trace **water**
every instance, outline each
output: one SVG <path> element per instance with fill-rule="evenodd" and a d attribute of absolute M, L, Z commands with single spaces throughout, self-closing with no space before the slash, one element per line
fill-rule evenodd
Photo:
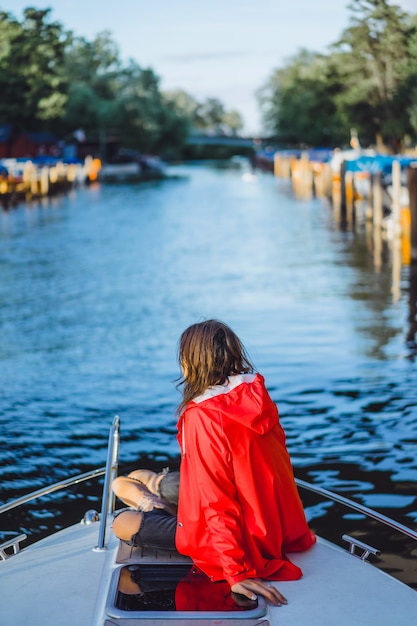
<path fill-rule="evenodd" d="M 177 463 L 175 412 L 179 397 L 175 387 L 177 338 L 187 325 L 214 316 L 225 321 L 240 335 L 279 408 L 297 476 L 352 497 L 417 529 L 416 272 L 406 265 L 397 270 L 392 250 L 384 244 L 379 265 L 364 226 L 351 233 L 340 229 L 329 206 L 323 200 L 296 200 L 287 182 L 262 173 L 255 182 L 243 182 L 241 170 L 198 166 L 178 168 L 171 180 L 142 185 L 98 186 L 75 190 L 69 195 L 2 212 L 0 224 L 0 394 L 0 499 L 1 503 L 70 475 L 104 465 L 109 427 L 114 414 L 120 414 L 122 425 L 121 461 L 125 467 L 147 464 L 156 467 Z M 31 507 L 17 522 L 25 529 L 56 527 L 97 499 L 97 492 L 87 484 L 70 498 L 58 497 L 52 507 L 44 503 Z M 417 586 L 416 566 L 409 559 L 417 550 L 410 542 L 398 544 L 386 566 Z M 332 530 L 336 508 L 305 499 L 312 526 L 319 531 Z M 16 518 L 9 517 L 2 531 L 16 530 Z M 344 515 L 344 524 L 357 526 L 352 516 Z M 384 534 L 376 537 L 385 544 Z"/>

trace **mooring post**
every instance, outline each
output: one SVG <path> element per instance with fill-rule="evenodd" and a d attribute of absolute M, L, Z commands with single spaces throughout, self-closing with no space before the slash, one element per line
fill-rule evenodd
<path fill-rule="evenodd" d="M 300 163 L 300 178 L 301 194 L 303 198 L 308 198 L 312 196 L 313 192 L 313 174 L 312 165 L 309 158 L 309 153 L 306 151 L 304 151 L 301 156 Z"/>
<path fill-rule="evenodd" d="M 41 170 L 40 177 L 40 183 L 39 181 L 40 189 L 40 193 L 43 197 L 44 196 L 48 195 L 49 191 L 49 168 L 44 166 Z"/>
<path fill-rule="evenodd" d="M 354 211 L 355 192 L 354 185 L 354 173 L 351 171 L 346 171 L 345 176 L 345 185 L 346 207 L 346 211 L 347 223 L 352 226 L 355 218 Z"/>
<path fill-rule="evenodd" d="M 341 215 L 340 215 L 342 222 L 346 221 L 346 211 L 347 207 L 346 200 L 346 161 L 343 160 L 340 167 L 340 211 Z"/>
<path fill-rule="evenodd" d="M 274 155 L 273 168 L 275 177 L 279 177 L 282 175 L 281 158 L 280 154 L 277 152 L 275 152 Z"/>
<path fill-rule="evenodd" d="M 411 250 L 410 259 L 412 263 L 417 263 L 417 166 L 410 166 L 408 170 L 408 183 L 409 197 L 410 219 L 410 228 Z"/>
<path fill-rule="evenodd" d="M 394 227 L 394 234 L 396 235 L 401 233 L 401 165 L 398 160 L 394 160 L 392 164 L 392 215 Z"/>
<path fill-rule="evenodd" d="M 373 217 L 374 227 L 376 226 L 380 228 L 382 224 L 383 214 L 383 208 L 382 185 L 382 174 L 379 170 L 373 177 L 373 188 L 372 192 L 373 200 Z"/>

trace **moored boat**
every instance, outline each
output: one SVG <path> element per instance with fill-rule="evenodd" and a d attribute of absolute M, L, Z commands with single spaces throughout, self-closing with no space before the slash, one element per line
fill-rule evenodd
<path fill-rule="evenodd" d="M 98 176 L 98 180 L 102 182 L 137 182 L 162 179 L 166 177 L 167 170 L 167 166 L 160 158 L 146 155 L 125 155 L 125 158 L 120 157 L 110 162 L 102 164 Z"/>

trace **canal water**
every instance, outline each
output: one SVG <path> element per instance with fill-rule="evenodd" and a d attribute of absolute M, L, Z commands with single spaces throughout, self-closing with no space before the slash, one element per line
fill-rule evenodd
<path fill-rule="evenodd" d="M 178 402 L 176 350 L 179 334 L 190 324 L 212 316 L 226 322 L 240 335 L 279 408 L 297 476 L 355 499 L 417 530 L 417 451 L 416 272 L 406 265 L 399 266 L 391 247 L 383 242 L 377 257 L 365 225 L 359 223 L 354 231 L 340 228 L 330 205 L 321 199 L 298 200 L 288 182 L 260 172 L 255 179 L 234 168 L 193 165 L 173 168 L 169 180 L 135 185 L 99 185 L 74 190 L 70 194 L 2 212 L 0 222 L 0 504 L 63 478 L 105 464 L 108 430 L 115 413 L 121 417 L 121 469 L 146 465 L 156 468 L 178 465 L 175 410 Z M 58 528 L 97 503 L 98 490 L 87 482 L 71 496 L 52 497 L 0 522 L 5 537 L 13 531 Z M 377 547 L 388 545 L 378 564 L 417 587 L 416 546 L 368 523 L 367 535 L 358 535 Z M 343 530 L 355 533 L 361 517 L 306 496 L 305 503 L 312 528 L 335 539 L 336 513 L 343 516 Z"/>

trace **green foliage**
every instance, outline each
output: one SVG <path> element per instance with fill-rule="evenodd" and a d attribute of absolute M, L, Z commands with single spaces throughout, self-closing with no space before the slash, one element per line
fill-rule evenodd
<path fill-rule="evenodd" d="M 300 144 L 320 146 L 328 146 L 333 144 L 336 137 L 339 141 L 346 130 L 343 126 L 341 118 L 337 110 L 332 94 L 336 94 L 340 88 L 340 81 L 331 61 L 324 56 L 301 49 L 290 61 L 286 68 L 280 69 L 275 71 L 266 85 L 259 93 L 260 102 L 264 112 L 264 119 L 270 132 L 276 133 L 281 141 L 286 144 Z"/>
<path fill-rule="evenodd" d="M 243 127 L 243 121 L 242 117 L 239 112 L 235 110 L 226 111 L 223 116 L 222 124 L 226 131 L 227 132 L 233 135 L 237 135 L 239 131 L 241 131 Z"/>
<path fill-rule="evenodd" d="M 290 60 L 286 67 L 276 70 L 268 82 L 260 92 L 260 99 L 264 112 L 264 118 L 270 129 L 285 141 L 299 144 L 318 145 L 340 145 L 348 141 L 350 128 L 356 128 L 363 143 L 372 143 L 379 135 L 387 142 L 394 143 L 406 134 L 417 136 L 417 91 L 416 87 L 417 69 L 417 29 L 416 16 L 411 16 L 385 0 L 352 0 L 350 7 L 352 14 L 350 25 L 342 34 L 340 39 L 332 46 L 328 55 L 321 55 L 304 50 Z"/>
<path fill-rule="evenodd" d="M 164 99 L 159 89 L 159 80 L 151 69 L 143 70 L 132 61 L 129 67 L 119 73 L 117 78 L 119 111 L 119 130 L 127 147 L 141 146 L 143 151 L 163 151 L 168 145 L 167 139 L 173 132 L 172 126 L 178 121 L 180 129 L 182 123 L 179 115 Z M 176 139 L 181 145 L 184 141 L 187 134 L 179 132 Z"/>
<path fill-rule="evenodd" d="M 117 47 L 108 32 L 102 32 L 91 43 L 81 38 L 74 39 L 66 53 L 66 72 L 69 78 L 70 86 L 67 106 L 63 122 L 68 133 L 81 126 L 89 137 L 100 137 L 103 142 L 107 135 L 118 135 L 124 147 L 147 152 L 158 151 L 165 148 L 167 141 L 172 134 L 172 126 L 177 125 L 178 131 L 175 138 L 180 144 L 184 142 L 187 133 L 178 130 L 185 126 L 170 104 L 165 101 L 159 89 L 159 82 L 152 70 L 142 68 L 132 61 L 125 67 L 121 63 Z"/>
<path fill-rule="evenodd" d="M 200 133 L 235 135 L 243 128 L 243 121 L 241 115 L 235 110 L 226 110 L 222 102 L 215 98 L 209 98 L 201 103 L 181 89 L 165 93 L 167 100 L 171 103 L 188 118 L 190 127 L 193 132 Z"/>
<path fill-rule="evenodd" d="M 108 33 L 101 33 L 91 43 L 82 38 L 72 38 L 65 55 L 65 72 L 69 84 L 67 105 L 61 123 L 67 134 L 81 126 L 88 135 L 96 136 L 111 123 L 116 112 L 116 107 L 114 95 L 116 73 L 119 66 L 118 53 L 115 49 Z"/>
<path fill-rule="evenodd" d="M 409 71 L 406 79 L 401 87 L 401 91 L 404 95 L 402 100 L 406 105 L 406 114 L 408 118 L 410 126 L 410 134 L 417 138 L 417 13 L 410 18 L 410 26 L 408 34 Z"/>
<path fill-rule="evenodd" d="M 345 30 L 339 42 L 334 45 L 334 54 L 344 86 L 337 99 L 337 106 L 344 116 L 350 119 L 362 134 L 372 139 L 379 133 L 388 141 L 402 135 L 410 129 L 407 116 L 402 115 L 402 109 L 407 108 L 407 94 L 401 89 L 410 72 L 410 58 L 408 46 L 410 23 L 408 15 L 396 6 L 391 6 L 384 0 L 354 0 L 351 5 L 353 15 L 350 27 Z"/>
<path fill-rule="evenodd" d="M 67 33 L 59 23 L 50 21 L 50 9 L 42 10 L 26 8 L 21 23 L 9 13 L 0 12 L 0 123 L 10 123 L 16 131 L 49 129 L 60 137 L 71 138 L 77 129 L 82 129 L 89 140 L 99 144 L 102 158 L 106 159 L 106 145 L 109 139 L 116 139 L 123 147 L 144 152 L 155 152 L 174 157 L 180 153 L 190 131 L 194 128 L 234 133 L 243 126 L 238 112 L 227 112 L 221 102 L 210 98 L 201 104 L 183 91 L 162 94 L 159 85 L 159 79 L 150 68 L 141 68 L 134 60 L 124 65 L 120 59 L 119 48 L 108 31 L 101 32 L 91 41 Z"/>
<path fill-rule="evenodd" d="M 23 22 L 19 23 L 13 16 L 4 12 L 0 12 L 0 92 L 2 96 L 0 100 L 0 121 L 13 124 L 15 128 L 29 130 L 45 126 L 62 115 L 67 101 L 67 81 L 62 71 L 67 35 L 59 23 L 49 21 L 50 9 L 42 10 L 27 8 L 24 12 Z"/>

